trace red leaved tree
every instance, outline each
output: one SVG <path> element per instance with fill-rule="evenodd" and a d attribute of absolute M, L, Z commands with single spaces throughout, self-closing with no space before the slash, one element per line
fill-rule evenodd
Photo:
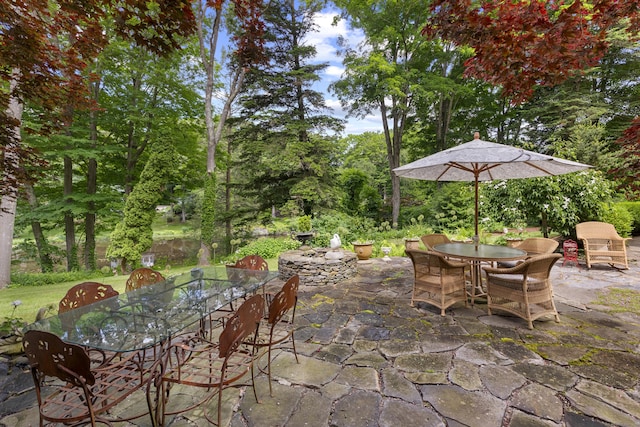
<path fill-rule="evenodd" d="M 430 38 L 438 37 L 474 48 L 474 55 L 465 62 L 465 74 L 502 87 L 504 96 L 508 97 L 515 103 L 523 102 L 531 96 L 536 86 L 554 86 L 588 67 L 597 64 L 608 48 L 606 37 L 609 30 L 629 18 L 629 31 L 636 32 L 640 23 L 640 0 L 553 1 L 542 0 L 512 1 L 493 0 L 485 1 L 457 0 L 434 0 L 431 7 L 433 14 L 424 27 L 423 34 Z"/>

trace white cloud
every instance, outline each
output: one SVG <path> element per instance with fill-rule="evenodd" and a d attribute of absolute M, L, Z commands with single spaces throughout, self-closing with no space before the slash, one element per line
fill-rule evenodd
<path fill-rule="evenodd" d="M 339 100 L 332 98 L 332 94 L 328 90 L 329 85 L 339 79 L 345 70 L 338 52 L 341 48 L 338 44 L 339 36 L 347 41 L 350 47 L 356 47 L 365 37 L 360 30 L 349 28 L 347 21 L 343 19 L 338 20 L 334 26 L 334 19 L 338 14 L 336 10 L 327 9 L 313 16 L 317 31 L 306 36 L 305 43 L 315 46 L 317 53 L 313 61 L 317 63 L 329 63 L 328 67 L 321 72 L 321 81 L 314 85 L 315 89 L 325 94 L 325 105 L 332 109 L 332 115 L 342 119 L 346 119 L 345 134 L 359 134 L 367 131 L 378 132 L 383 130 L 379 118 L 374 116 L 363 118 L 346 118 L 347 113 L 342 107 Z"/>
<path fill-rule="evenodd" d="M 335 117 L 346 120 L 345 126 L 344 135 L 353 134 L 360 134 L 364 132 L 382 132 L 383 130 L 379 115 L 374 114 L 370 114 L 364 117 L 347 117 L 347 113 L 343 108 L 339 100 L 330 98 L 325 99 L 326 106 L 332 109 L 332 115 Z"/>
<path fill-rule="evenodd" d="M 374 132 L 378 133 L 383 131 L 382 125 L 379 117 L 369 116 L 363 118 L 350 118 L 346 124 L 344 133 L 345 135 L 354 134 L 360 134 L 366 132 Z"/>
<path fill-rule="evenodd" d="M 344 71 L 344 67 L 340 66 L 330 65 L 330 66 L 326 68 L 323 72 L 326 76 L 337 77 L 341 77 Z"/>
<path fill-rule="evenodd" d="M 334 26 L 334 19 L 339 13 L 328 10 L 319 13 L 314 16 L 314 21 L 317 31 L 307 36 L 305 42 L 316 47 L 317 53 L 315 60 L 319 62 L 328 62 L 332 64 L 341 63 L 341 59 L 338 55 L 339 46 L 338 45 L 338 38 L 341 37 L 348 42 L 349 46 L 354 47 L 364 39 L 363 33 L 359 30 L 349 28 L 345 20 L 343 19 L 338 20 Z"/>

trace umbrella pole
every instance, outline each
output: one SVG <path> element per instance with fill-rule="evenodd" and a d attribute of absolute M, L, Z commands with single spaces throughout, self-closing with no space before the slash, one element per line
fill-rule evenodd
<path fill-rule="evenodd" d="M 479 176 L 478 177 L 479 173 L 478 171 L 474 171 L 475 179 L 475 234 L 474 238 L 473 238 L 476 249 L 477 250 L 479 242 L 479 238 L 478 217 L 479 211 L 478 190 L 479 184 L 478 180 Z"/>

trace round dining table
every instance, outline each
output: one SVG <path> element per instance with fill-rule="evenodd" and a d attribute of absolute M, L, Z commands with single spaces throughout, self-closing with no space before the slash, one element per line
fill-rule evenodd
<path fill-rule="evenodd" d="M 511 261 L 520 260 L 526 258 L 527 252 L 523 250 L 506 246 L 496 245 L 465 243 L 459 243 L 454 242 L 440 244 L 433 246 L 433 251 L 437 252 L 448 257 L 469 262 L 471 273 L 471 290 L 470 295 L 472 307 L 476 297 L 487 295 L 482 287 L 481 274 L 481 264 L 488 262 Z"/>

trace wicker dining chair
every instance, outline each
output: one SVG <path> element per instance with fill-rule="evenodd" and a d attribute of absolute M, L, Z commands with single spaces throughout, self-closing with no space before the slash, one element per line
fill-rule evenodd
<path fill-rule="evenodd" d="M 258 342 L 257 334 L 260 322 L 264 315 L 265 302 L 262 295 L 255 295 L 245 301 L 225 323 L 216 343 L 199 335 L 192 336 L 183 341 L 172 343 L 167 352 L 168 358 L 155 366 L 162 374 L 161 381 L 162 385 L 158 398 L 167 399 L 162 405 L 161 424 L 167 415 L 172 415 L 189 411 L 197 407 L 205 408 L 205 417 L 211 422 L 206 412 L 207 402 L 217 394 L 218 398 L 217 413 L 217 425 L 221 426 L 222 402 L 222 391 L 228 388 L 247 385 L 240 382 L 247 373 L 251 372 L 251 383 L 256 401 L 258 400 L 254 382 L 254 362 L 257 352 L 254 343 Z M 179 405 L 172 406 L 170 396 L 171 387 L 176 384 L 198 387 L 203 389 L 196 402 L 186 405 L 180 405 L 184 401 L 177 399 Z M 148 390 L 149 405 L 152 406 L 152 396 Z"/>
<path fill-rule="evenodd" d="M 451 240 L 444 234 L 435 233 L 433 234 L 429 234 L 421 236 L 421 240 L 425 246 L 428 251 L 432 250 L 435 245 L 446 243 L 451 243 Z"/>
<path fill-rule="evenodd" d="M 98 423 L 111 425 L 111 422 L 131 420 L 146 415 L 149 411 L 120 418 L 112 419 L 105 416 L 113 407 L 126 399 L 139 389 L 145 382 L 141 366 L 129 358 L 102 365 L 98 368 L 91 368 L 91 360 L 83 348 L 77 345 L 66 343 L 55 335 L 46 331 L 28 330 L 23 337 L 23 346 L 32 372 L 39 409 L 40 426 L 47 422 L 78 425 L 88 423 L 94 426 Z M 56 378 L 62 381 L 49 381 Z"/>
<path fill-rule="evenodd" d="M 133 270 L 131 273 L 125 284 L 125 293 L 133 290 L 138 289 L 144 286 L 157 283 L 165 280 L 164 276 L 159 272 L 152 269 L 144 267 Z"/>
<path fill-rule="evenodd" d="M 530 256 L 553 253 L 557 249 L 559 245 L 558 241 L 553 239 L 541 237 L 532 237 L 524 239 L 520 244 L 513 247 L 523 250 Z"/>
<path fill-rule="evenodd" d="M 514 247 L 518 249 L 523 250 L 527 253 L 527 257 L 535 256 L 537 255 L 553 253 L 558 248 L 559 242 L 553 239 L 540 237 L 530 237 L 532 238 L 527 238 Z M 507 268 L 515 266 L 522 261 L 500 261 L 497 266 L 501 268 Z"/>
<path fill-rule="evenodd" d="M 483 267 L 486 274 L 488 307 L 488 314 L 491 315 L 493 310 L 502 310 L 522 318 L 527 321 L 529 329 L 533 329 L 533 321 L 545 315 L 554 315 L 556 323 L 560 321 L 553 298 L 553 291 L 550 279 L 550 272 L 553 266 L 563 255 L 554 253 L 540 255 L 529 258 L 514 267 L 508 268 L 499 268 Z"/>
<path fill-rule="evenodd" d="M 414 269 L 414 283 L 411 300 L 411 307 L 418 301 L 422 301 L 440 308 L 441 315 L 445 317 L 445 309 L 460 301 L 464 301 L 466 308 L 467 304 L 466 282 L 465 275 L 466 263 L 450 261 L 438 253 L 409 248 L 406 252 L 412 261 Z"/>

